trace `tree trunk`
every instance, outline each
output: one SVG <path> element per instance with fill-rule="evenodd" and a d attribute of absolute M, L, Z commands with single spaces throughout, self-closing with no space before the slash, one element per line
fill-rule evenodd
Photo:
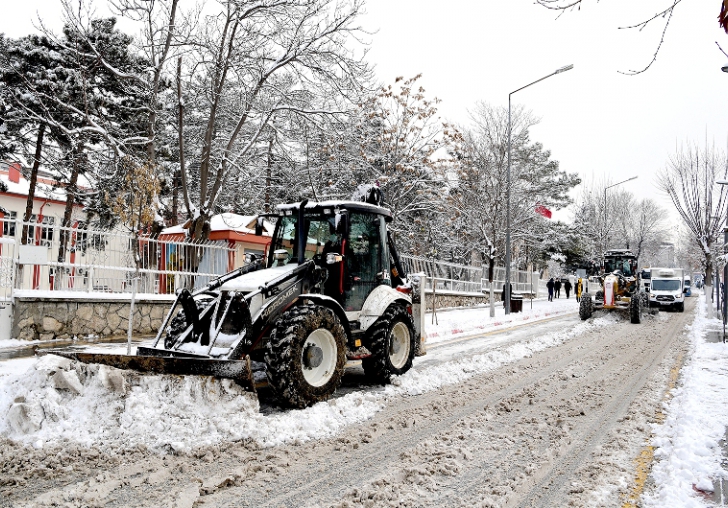
<path fill-rule="evenodd" d="M 192 218 L 190 207 L 189 195 L 188 195 L 186 174 L 185 167 L 184 144 L 183 132 L 184 120 L 184 103 L 182 93 L 181 77 L 182 69 L 182 58 L 179 56 L 177 63 L 177 84 L 178 106 L 178 143 L 180 168 L 179 169 L 184 201 L 188 219 Z"/>
<path fill-rule="evenodd" d="M 272 159 L 273 137 L 269 141 L 266 174 L 265 188 L 264 209 L 266 213 L 270 213 L 271 199 L 270 192 L 272 177 Z"/>
<path fill-rule="evenodd" d="M 33 211 L 34 199 L 37 182 L 37 178 L 46 124 L 41 124 L 38 130 L 34 159 L 30 180 L 25 212 L 23 219 L 24 224 L 22 228 L 21 243 L 24 245 L 28 243 L 28 223 L 31 219 Z"/>
<path fill-rule="evenodd" d="M 68 186 L 66 188 L 67 198 L 59 236 L 59 248 L 57 261 L 61 263 L 65 262 L 66 250 L 68 240 L 70 236 L 69 232 L 66 228 L 70 228 L 74 202 L 76 194 L 78 178 L 80 170 L 79 158 L 82 150 L 73 149 L 72 162 L 72 171 Z"/>
<path fill-rule="evenodd" d="M 706 278 L 705 276 L 707 282 L 712 285 L 714 281 L 713 280 L 713 260 L 712 253 L 708 252 L 709 253 L 705 253 L 705 270 Z"/>
<path fill-rule="evenodd" d="M 172 218 L 169 225 L 177 225 L 178 221 L 178 209 L 179 177 L 179 170 L 174 172 L 173 181 L 173 190 L 172 213 Z"/>

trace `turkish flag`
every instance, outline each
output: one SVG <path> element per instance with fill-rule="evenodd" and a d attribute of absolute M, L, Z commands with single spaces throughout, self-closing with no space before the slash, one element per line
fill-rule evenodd
<path fill-rule="evenodd" d="M 728 33 L 728 0 L 723 0 L 721 3 L 720 13 L 718 17 L 719 23 L 726 33 Z"/>
<path fill-rule="evenodd" d="M 552 215 L 552 213 L 549 209 L 542 205 L 537 205 L 535 209 L 536 213 L 546 218 L 551 219 Z"/>

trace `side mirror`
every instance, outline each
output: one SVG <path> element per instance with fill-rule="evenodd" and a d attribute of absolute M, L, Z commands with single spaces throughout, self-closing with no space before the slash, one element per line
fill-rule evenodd
<path fill-rule="evenodd" d="M 335 216 L 335 232 L 345 237 L 346 237 L 348 232 L 349 226 L 349 215 L 347 211 L 340 211 Z"/>
<path fill-rule="evenodd" d="M 328 253 L 326 259 L 326 264 L 334 264 L 343 261 L 343 256 L 335 253 Z"/>
<path fill-rule="evenodd" d="M 262 236 L 264 228 L 263 225 L 264 217 L 262 216 L 258 216 L 256 220 L 255 231 L 255 236 Z"/>

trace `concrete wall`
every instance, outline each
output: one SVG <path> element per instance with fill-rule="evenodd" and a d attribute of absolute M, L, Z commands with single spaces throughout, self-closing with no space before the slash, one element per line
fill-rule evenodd
<path fill-rule="evenodd" d="M 16 298 L 14 305 L 12 337 L 22 340 L 46 340 L 93 336 L 102 337 L 124 336 L 127 332 L 130 307 L 129 301 L 114 299 L 105 300 L 98 299 L 40 298 Z M 173 300 L 140 300 L 136 301 L 133 331 L 135 335 L 155 335 Z"/>
<path fill-rule="evenodd" d="M 126 336 L 128 327 L 129 301 L 112 299 L 15 297 L 11 337 L 23 340 L 47 340 L 94 336 L 99 337 Z M 136 301 L 133 333 L 137 335 L 155 335 L 171 305 L 173 297 L 165 299 L 141 299 Z M 435 296 L 435 303 L 438 309 L 456 307 L 469 307 L 488 303 L 488 295 L 439 292 Z M 426 293 L 426 313 L 432 310 L 432 293 Z M 496 295 L 497 304 L 500 305 L 500 295 Z"/>
<path fill-rule="evenodd" d="M 469 307 L 489 303 L 488 295 L 475 293 L 463 294 L 443 292 L 438 291 L 434 296 L 436 308 Z M 426 291 L 425 295 L 427 312 L 431 312 L 432 306 L 433 296 L 431 292 Z M 497 303 L 500 299 L 500 295 L 496 293 L 495 298 Z"/>

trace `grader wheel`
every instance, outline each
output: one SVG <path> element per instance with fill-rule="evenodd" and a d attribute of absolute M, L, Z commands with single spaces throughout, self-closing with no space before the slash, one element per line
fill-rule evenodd
<path fill-rule="evenodd" d="M 588 319 L 592 316 L 593 310 L 593 304 L 590 293 L 584 293 L 581 297 L 579 308 L 579 315 L 582 321 Z"/>

